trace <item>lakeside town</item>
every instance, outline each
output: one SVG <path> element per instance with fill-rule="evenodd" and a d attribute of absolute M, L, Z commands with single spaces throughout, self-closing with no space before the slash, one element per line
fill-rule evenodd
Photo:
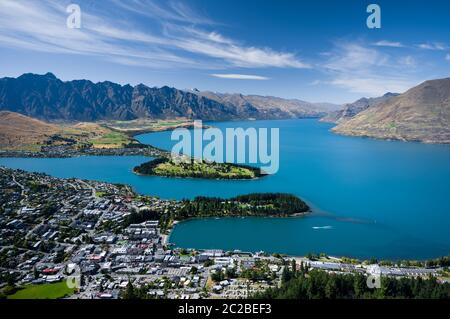
<path fill-rule="evenodd" d="M 40 298 L 39 293 L 48 293 L 48 289 L 38 289 L 42 287 L 55 287 L 59 294 L 51 297 L 79 299 L 154 298 L 185 299 L 216 298 L 248 298 L 269 288 L 279 287 L 287 271 L 293 268 L 322 270 L 329 273 L 344 274 L 361 274 L 365 276 L 386 276 L 396 278 L 435 278 L 441 283 L 448 282 L 448 270 L 438 263 L 430 264 L 365 262 L 322 255 L 311 255 L 304 257 L 295 257 L 259 252 L 225 251 L 218 249 L 183 249 L 170 244 L 168 240 L 172 226 L 162 221 L 161 217 L 183 209 L 184 202 L 137 195 L 129 186 L 76 179 L 61 179 L 42 174 L 0 167 L 0 239 L 0 288 L 4 298 Z"/>
<path fill-rule="evenodd" d="M 74 148 L 70 145 L 46 146 L 40 147 L 39 151 L 15 150 L 0 150 L 0 157 L 6 157 L 13 158 L 17 157 L 24 158 L 65 158 L 81 156 L 139 156 L 145 156 L 163 158 L 170 156 L 170 153 L 159 149 L 149 145 L 139 144 L 127 147 L 107 148 L 94 148 L 90 147 L 82 148 Z"/>

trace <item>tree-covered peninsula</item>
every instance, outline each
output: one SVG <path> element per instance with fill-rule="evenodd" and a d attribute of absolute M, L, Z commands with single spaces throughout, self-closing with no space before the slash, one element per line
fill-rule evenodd
<path fill-rule="evenodd" d="M 302 200 L 294 195 L 282 193 L 254 193 L 226 199 L 213 197 L 197 197 L 192 200 L 185 200 L 181 208 L 177 213 L 177 219 L 183 219 L 193 217 L 218 217 L 229 216 L 233 217 L 242 216 L 267 216 L 282 217 L 293 216 L 305 213 L 310 210 L 309 206 Z"/>
<path fill-rule="evenodd" d="M 158 212 L 151 210 L 144 210 L 136 211 L 129 215 L 125 221 L 126 225 L 141 223 L 150 220 L 159 220 L 159 224 L 163 232 L 170 228 L 174 221 L 182 221 L 190 218 L 207 217 L 232 217 L 255 216 L 286 217 L 303 215 L 310 211 L 310 207 L 302 200 L 294 195 L 283 193 L 254 193 L 226 199 L 215 197 L 197 197 L 191 200 L 182 200 L 177 207 L 163 213 Z"/>
<path fill-rule="evenodd" d="M 158 158 L 142 164 L 134 168 L 135 173 L 143 175 L 151 175 L 171 177 L 193 178 L 214 179 L 254 179 L 266 175 L 260 168 L 229 163 L 220 163 L 203 161 L 199 162 L 193 160 L 177 162 L 168 158 Z"/>

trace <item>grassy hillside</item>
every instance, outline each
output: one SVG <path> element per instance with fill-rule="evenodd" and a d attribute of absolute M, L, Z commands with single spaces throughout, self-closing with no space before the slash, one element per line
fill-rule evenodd
<path fill-rule="evenodd" d="M 53 135 L 58 133 L 61 129 L 56 125 L 49 124 L 17 113 L 9 112 L 0 112 L 0 149 L 21 149 L 33 151 L 34 150 L 39 150 L 39 144 L 41 144 Z"/>
<path fill-rule="evenodd" d="M 0 112 L 0 150 L 13 150 L 40 151 L 42 147 L 56 147 L 61 146 L 73 148 L 83 148 L 87 147 L 98 148 L 119 148 L 134 142 L 134 139 L 124 132 L 118 132 L 101 124 L 91 123 L 63 124 L 53 124 L 34 119 L 14 112 Z"/>
<path fill-rule="evenodd" d="M 332 130 L 338 133 L 349 135 L 373 137 L 387 139 L 393 139 L 431 143 L 450 143 L 450 78 L 427 81 L 398 96 L 392 98 L 383 103 L 369 108 L 347 121 L 340 124 Z"/>

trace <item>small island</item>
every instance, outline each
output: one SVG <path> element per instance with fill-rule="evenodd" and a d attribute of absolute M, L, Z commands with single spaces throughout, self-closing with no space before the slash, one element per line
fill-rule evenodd
<path fill-rule="evenodd" d="M 168 158 L 158 158 L 142 164 L 133 169 L 134 172 L 141 175 L 152 175 L 170 177 L 195 178 L 212 179 L 225 179 L 229 180 L 248 179 L 254 179 L 267 175 L 259 168 L 229 163 L 220 163 L 203 161 L 199 162 L 193 160 L 176 162 L 172 159 Z"/>

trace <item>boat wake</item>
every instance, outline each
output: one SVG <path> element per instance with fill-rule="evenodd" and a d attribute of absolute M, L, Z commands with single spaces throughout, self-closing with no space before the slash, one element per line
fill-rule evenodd
<path fill-rule="evenodd" d="M 329 229 L 333 229 L 333 227 L 328 225 L 326 226 L 313 226 L 312 228 L 315 230 Z"/>

